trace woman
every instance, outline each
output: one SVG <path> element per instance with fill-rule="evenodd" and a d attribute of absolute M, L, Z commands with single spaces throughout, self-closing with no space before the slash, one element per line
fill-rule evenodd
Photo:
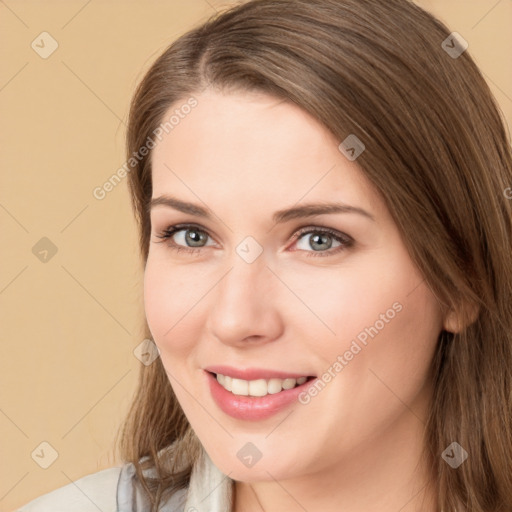
<path fill-rule="evenodd" d="M 405 0 L 252 0 L 225 12 L 177 39 L 146 73 L 133 98 L 128 129 L 129 185 L 140 230 L 147 338 L 154 341 L 160 357 L 142 367 L 139 387 L 119 440 L 124 465 L 79 480 L 89 486 L 79 510 L 93 509 L 91 502 L 119 510 L 206 511 L 461 511 L 484 512 L 512 510 L 511 370 L 512 366 L 511 151 L 499 110 L 462 39 L 425 11 Z M 49 506 L 65 499 L 64 488 L 47 495 Z M 44 510 L 40 502 L 21 511 Z"/>

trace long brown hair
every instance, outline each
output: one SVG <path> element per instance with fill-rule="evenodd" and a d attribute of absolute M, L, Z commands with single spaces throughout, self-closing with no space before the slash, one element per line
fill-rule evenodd
<path fill-rule="evenodd" d="M 464 314 L 472 304 L 479 314 L 462 316 L 465 327 L 458 333 L 441 332 L 431 370 L 434 393 L 426 426 L 424 455 L 433 472 L 438 508 L 447 511 L 493 512 L 512 510 L 512 211 L 511 207 L 512 155 L 500 109 L 467 49 L 451 38 L 451 31 L 437 19 L 408 0 L 251 0 L 222 11 L 173 42 L 150 68 L 137 88 L 131 105 L 127 138 L 128 159 L 154 139 L 171 106 L 183 104 L 206 88 L 228 91 L 260 91 L 296 104 L 316 118 L 342 142 L 351 133 L 363 142 L 366 150 L 356 159 L 362 171 L 381 193 L 414 261 L 443 308 Z M 149 366 L 141 365 L 139 386 L 121 432 L 121 459 L 132 462 L 156 510 L 161 499 L 188 485 L 192 466 L 200 446 L 173 392 L 160 358 Z M 147 206 L 152 194 L 151 151 L 134 161 L 128 176 L 133 207 L 140 229 L 140 246 L 143 266 L 147 259 L 151 226 Z M 470 457 L 455 470 L 440 455 L 453 442 L 458 442 Z M 157 479 L 145 478 L 143 468 L 156 470 Z M 173 462 L 164 450 L 173 443 Z M 152 337 L 144 320 L 144 336 Z"/>

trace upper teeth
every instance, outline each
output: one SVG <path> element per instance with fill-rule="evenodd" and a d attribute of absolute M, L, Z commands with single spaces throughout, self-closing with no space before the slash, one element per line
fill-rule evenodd
<path fill-rule="evenodd" d="M 222 387 L 236 395 L 252 396 L 259 397 L 277 393 L 283 390 L 294 388 L 297 384 L 300 385 L 307 381 L 307 377 L 279 379 L 280 378 L 273 378 L 268 380 L 262 379 L 249 381 L 235 378 L 217 373 L 217 380 Z"/>

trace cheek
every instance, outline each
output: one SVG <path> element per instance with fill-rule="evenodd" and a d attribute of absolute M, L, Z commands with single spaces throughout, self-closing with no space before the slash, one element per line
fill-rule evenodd
<path fill-rule="evenodd" d="M 304 311 L 304 307 L 296 307 L 295 319 L 300 323 L 307 321 L 303 326 L 309 334 L 304 337 L 304 341 L 310 341 L 315 344 L 313 350 L 321 355 L 325 363 L 331 362 L 339 354 L 350 348 L 351 341 L 357 338 L 364 342 L 365 338 L 371 339 L 368 330 L 374 334 L 376 329 L 371 329 L 376 323 L 378 332 L 389 331 L 389 326 L 393 323 L 400 324 L 400 316 L 404 317 L 405 306 L 410 300 L 409 292 L 421 282 L 421 278 L 415 271 L 410 269 L 401 261 L 393 261 L 392 255 L 384 255 L 380 253 L 356 260 L 338 269 L 326 269 L 325 273 L 316 272 L 313 277 L 300 274 L 285 276 L 283 280 L 287 282 L 297 295 L 304 298 L 304 302 L 310 311 Z M 291 308 L 288 313 L 293 316 Z"/>
<path fill-rule="evenodd" d="M 204 417 L 204 411 L 198 407 L 196 401 L 191 399 L 190 392 L 196 384 L 190 381 L 191 371 L 197 366 L 193 355 L 200 335 L 198 330 L 201 323 L 197 316 L 198 308 L 193 308 L 207 291 L 208 284 L 197 277 L 195 273 L 190 274 L 175 266 L 170 266 L 168 262 L 160 261 L 156 258 L 148 257 L 144 275 L 144 305 L 147 322 L 154 341 L 159 348 L 161 360 L 176 397 L 186 416 L 195 423 L 203 423 L 208 424 L 208 418 Z"/>
<path fill-rule="evenodd" d="M 420 281 L 417 286 L 408 290 L 400 301 L 403 307 L 401 312 L 397 314 L 395 319 L 390 322 L 383 334 L 380 346 L 374 362 L 375 371 L 379 370 L 388 383 L 394 383 L 397 388 L 408 383 L 420 385 L 424 381 L 433 356 L 439 334 L 442 328 L 442 319 L 440 307 L 435 297 L 425 282 Z"/>
<path fill-rule="evenodd" d="M 334 363 L 338 356 L 348 351 L 349 366 L 356 366 L 360 372 L 374 365 L 385 364 L 396 369 L 399 375 L 409 374 L 412 368 L 428 364 L 426 357 L 430 356 L 442 326 L 441 314 L 438 303 L 421 274 L 415 267 L 404 247 L 398 242 L 389 245 L 390 250 L 369 252 L 351 260 L 337 270 L 333 269 L 323 275 L 317 274 L 314 280 L 289 276 L 288 281 L 301 297 L 307 297 L 307 304 L 319 320 L 310 315 L 307 330 L 310 334 L 304 338 L 315 344 L 312 348 L 328 366 Z"/>
<path fill-rule="evenodd" d="M 352 405 L 352 410 L 366 415 L 370 409 L 376 417 L 389 415 L 391 410 L 402 407 L 394 392 L 406 403 L 411 403 L 424 386 L 442 323 L 441 312 L 437 301 L 422 277 L 407 257 L 395 256 L 380 260 L 386 264 L 368 265 L 366 272 L 356 271 L 339 280 L 344 289 L 336 290 L 330 288 L 331 301 L 324 297 L 324 303 L 336 304 L 329 311 L 328 321 L 334 328 L 336 335 L 332 342 L 322 348 L 322 355 L 329 368 L 342 356 L 342 369 L 334 370 L 343 376 L 336 379 L 332 392 L 345 394 L 350 390 L 350 397 L 345 397 Z"/>
<path fill-rule="evenodd" d="M 150 255 L 147 262 L 144 275 L 144 305 L 147 322 L 152 335 L 161 352 L 163 362 L 165 363 L 167 355 L 172 352 L 173 356 L 187 355 L 193 347 L 194 333 L 194 327 L 197 323 L 194 307 L 204 293 L 203 286 L 198 286 L 198 281 L 188 282 L 183 278 L 188 274 L 176 268 L 171 268 Z"/>

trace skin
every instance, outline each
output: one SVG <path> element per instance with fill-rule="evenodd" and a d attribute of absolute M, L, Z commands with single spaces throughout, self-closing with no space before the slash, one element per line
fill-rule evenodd
<path fill-rule="evenodd" d="M 153 198 L 166 194 L 211 209 L 212 221 L 162 206 L 151 209 L 151 241 L 144 279 L 144 296 L 147 321 L 177 398 L 200 441 L 217 467 L 236 481 L 234 511 L 303 511 L 388 512 L 436 511 L 424 487 L 428 473 L 419 460 L 431 387 L 427 374 L 441 328 L 452 329 L 456 319 L 443 316 L 438 303 L 409 256 L 397 228 L 382 199 L 354 161 L 350 161 L 337 149 L 340 142 L 311 116 L 295 106 L 264 94 L 205 91 L 195 96 L 199 103 L 153 150 Z M 241 368 L 256 367 L 320 376 L 346 351 L 359 333 L 372 325 L 398 301 L 402 308 L 307 405 L 296 403 L 262 422 L 238 420 L 223 413 L 212 400 L 202 368 L 219 363 Z M 367 210 L 375 220 L 355 213 L 324 214 L 274 225 L 271 214 L 283 208 L 317 202 L 343 202 Z M 175 223 L 194 223 L 205 238 L 197 253 L 175 252 L 170 243 L 191 248 L 184 235 L 198 232 L 180 231 L 170 241 L 157 238 L 162 231 Z M 339 242 L 327 236 L 332 248 L 318 248 L 312 233 L 295 240 L 291 236 L 303 227 L 330 228 L 350 236 L 355 244 L 336 253 Z M 236 253 L 237 244 L 251 235 L 264 251 L 250 264 Z M 236 452 L 249 441 L 261 451 L 263 457 L 250 469 L 240 462 Z"/>

